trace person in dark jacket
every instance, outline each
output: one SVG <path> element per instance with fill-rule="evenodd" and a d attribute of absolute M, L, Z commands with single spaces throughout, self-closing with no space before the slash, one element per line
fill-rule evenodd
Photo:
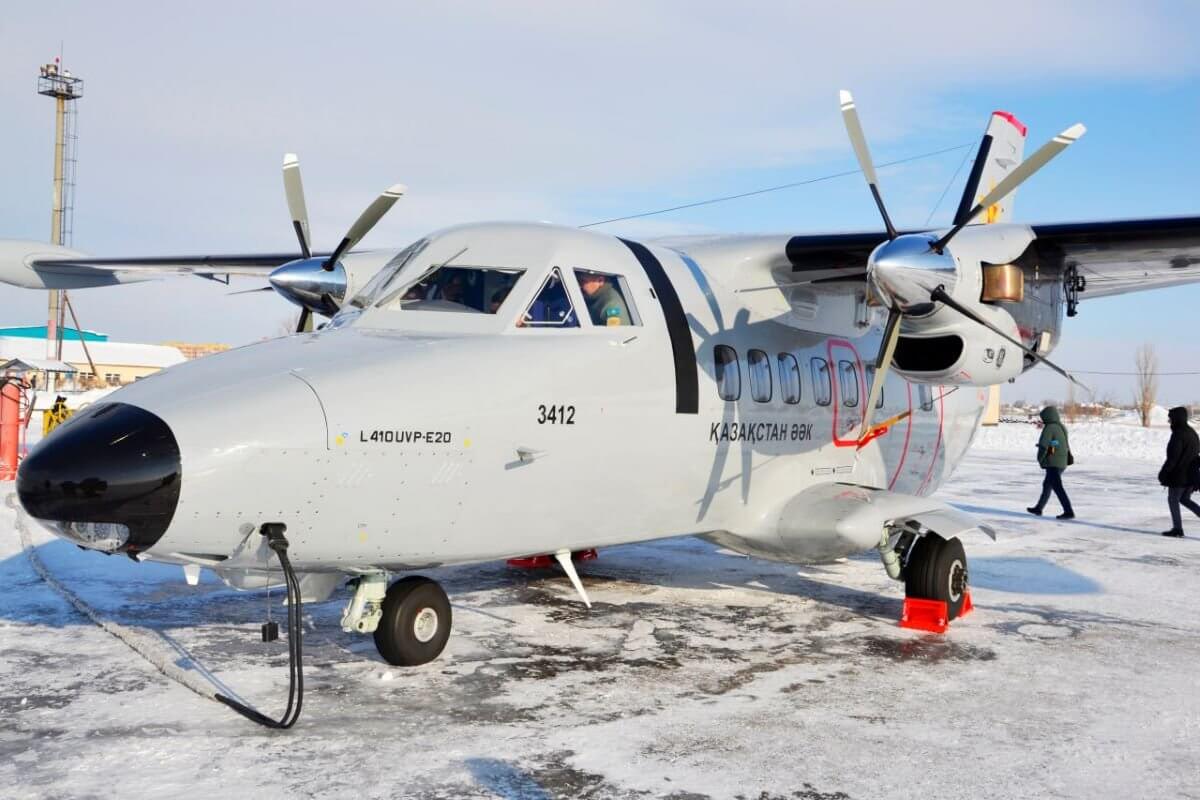
<path fill-rule="evenodd" d="M 1044 477 L 1041 495 L 1038 502 L 1026 510 L 1040 517 L 1052 491 L 1054 491 L 1064 511 L 1056 517 L 1065 520 L 1075 518 L 1071 503 L 1062 482 L 1062 473 L 1072 461 L 1067 431 L 1061 420 L 1057 408 L 1049 405 L 1039 412 L 1044 425 L 1038 443 L 1037 459 L 1044 472 Z"/>
<path fill-rule="evenodd" d="M 1168 416 L 1172 432 L 1167 447 L 1166 459 L 1158 475 L 1159 483 L 1168 489 L 1168 503 L 1172 520 L 1172 530 L 1163 532 L 1163 536 L 1176 537 L 1184 536 L 1181 517 L 1180 506 L 1184 506 L 1200 517 L 1200 506 L 1190 499 L 1200 481 L 1200 438 L 1195 430 L 1188 424 L 1189 410 L 1183 406 L 1170 409 Z"/>

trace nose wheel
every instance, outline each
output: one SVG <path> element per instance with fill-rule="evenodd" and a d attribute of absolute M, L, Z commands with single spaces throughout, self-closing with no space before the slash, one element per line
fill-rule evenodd
<path fill-rule="evenodd" d="M 906 595 L 911 598 L 934 600 L 946 603 L 948 620 L 953 620 L 962 614 L 968 591 L 967 559 L 961 542 L 957 539 L 946 540 L 931 533 L 919 538 L 914 544 L 904 569 Z"/>
<path fill-rule="evenodd" d="M 378 652 L 389 663 L 396 666 L 416 666 L 430 662 L 442 652 L 450 634 L 452 619 L 451 607 L 446 594 L 437 582 L 420 576 L 410 576 L 393 583 L 387 590 L 382 606 L 382 615 L 374 634 Z"/>

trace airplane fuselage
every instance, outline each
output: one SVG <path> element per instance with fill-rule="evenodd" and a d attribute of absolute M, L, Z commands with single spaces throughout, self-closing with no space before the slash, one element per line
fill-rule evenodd
<path fill-rule="evenodd" d="M 526 270 L 495 315 L 385 308 L 347 309 L 326 330 L 264 342 L 191 362 L 118 391 L 107 399 L 149 411 L 169 426 L 181 454 L 178 504 L 165 530 L 143 557 L 205 564 L 221 570 L 255 569 L 268 557 L 254 533 L 265 521 L 286 523 L 293 562 L 301 572 L 395 571 L 688 534 L 707 534 L 748 552 L 792 560 L 825 559 L 863 548 L 780 547 L 777 531 L 784 506 L 801 491 L 820 483 L 851 482 L 913 495 L 931 494 L 950 474 L 970 444 L 983 407 L 984 389 L 914 385 L 890 374 L 874 422 L 894 421 L 886 432 L 860 447 L 861 418 L 870 385 L 867 370 L 879 346 L 879 327 L 847 320 L 847 336 L 807 331 L 751 315 L 735 295 L 710 278 L 722 270 L 667 248 L 636 248 L 611 237 L 538 225 L 453 228 L 432 238 L 425 254 L 436 261 L 469 246 L 470 263 L 520 265 Z M 571 271 L 580 265 L 623 279 L 637 325 L 593 325 Z M 539 328 L 517 324 L 555 267 L 580 315 L 576 328 Z"/>

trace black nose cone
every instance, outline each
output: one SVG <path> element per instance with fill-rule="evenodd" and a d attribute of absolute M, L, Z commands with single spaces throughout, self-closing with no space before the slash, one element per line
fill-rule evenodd
<path fill-rule="evenodd" d="M 16 485 L 21 504 L 30 515 L 51 525 L 61 535 L 87 547 L 112 552 L 138 553 L 154 545 L 167 529 L 178 505 L 181 476 L 180 452 L 174 434 L 163 420 L 142 408 L 123 403 L 102 403 L 77 413 L 42 442 L 20 464 Z"/>

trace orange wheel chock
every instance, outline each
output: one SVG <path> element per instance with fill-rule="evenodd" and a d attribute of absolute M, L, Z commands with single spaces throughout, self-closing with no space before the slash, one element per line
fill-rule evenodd
<path fill-rule="evenodd" d="M 905 597 L 899 627 L 935 633 L 944 633 L 949 626 L 947 602 L 942 601 Z M 966 592 L 964 597 L 963 604 L 959 614 L 960 618 L 971 612 L 974 608 L 970 593 Z"/>

